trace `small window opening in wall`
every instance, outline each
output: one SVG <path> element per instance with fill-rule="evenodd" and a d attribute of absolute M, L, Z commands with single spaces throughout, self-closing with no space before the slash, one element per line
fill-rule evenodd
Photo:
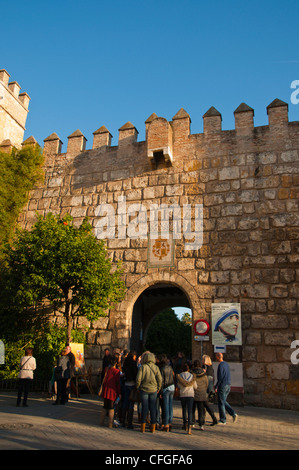
<path fill-rule="evenodd" d="M 153 169 L 167 168 L 171 166 L 171 164 L 170 162 L 165 160 L 165 155 L 164 157 L 163 151 L 157 151 L 153 153 L 153 162 L 152 160 Z"/>

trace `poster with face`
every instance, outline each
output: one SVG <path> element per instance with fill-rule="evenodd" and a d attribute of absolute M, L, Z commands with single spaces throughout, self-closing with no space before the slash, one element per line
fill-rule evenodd
<path fill-rule="evenodd" d="M 239 303 L 212 303 L 212 345 L 242 345 L 241 322 L 241 308 Z"/>

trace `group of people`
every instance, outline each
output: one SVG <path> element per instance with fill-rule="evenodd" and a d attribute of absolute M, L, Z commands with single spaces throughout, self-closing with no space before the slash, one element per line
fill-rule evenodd
<path fill-rule="evenodd" d="M 216 353 L 216 359 L 219 363 L 217 371 L 217 381 L 214 388 L 214 372 L 211 358 L 206 355 L 202 356 L 202 361 L 196 360 L 192 363 L 186 361 L 182 353 L 178 353 L 174 360 L 163 354 L 156 356 L 148 350 L 138 357 L 135 351 L 124 351 L 122 355 L 118 352 L 110 353 L 107 348 L 104 356 L 102 383 L 99 394 L 104 402 L 100 417 L 100 425 L 104 426 L 106 417 L 108 417 L 108 427 L 119 425 L 133 429 L 133 422 L 134 406 L 137 402 L 138 412 L 138 418 L 141 432 L 145 432 L 146 425 L 148 421 L 152 433 L 156 431 L 158 425 L 162 431 L 168 432 L 172 430 L 173 410 L 173 400 L 177 395 L 180 400 L 182 409 L 183 428 L 188 434 L 192 434 L 192 428 L 195 422 L 195 415 L 197 410 L 199 429 L 204 430 L 206 410 L 213 420 L 211 425 L 226 424 L 226 411 L 233 417 L 233 421 L 237 420 L 237 415 L 227 401 L 231 383 L 229 365 L 224 361 L 221 353 Z M 212 407 L 209 402 L 209 398 L 216 391 L 218 395 L 219 422 L 216 417 Z"/>
<path fill-rule="evenodd" d="M 191 364 L 180 352 L 173 360 L 165 354 L 156 356 L 148 350 L 138 357 L 135 351 L 113 352 L 106 348 L 103 362 L 100 395 L 103 399 L 103 406 L 100 416 L 100 426 L 104 425 L 106 417 L 108 416 L 108 427 L 114 427 L 119 425 L 133 429 L 134 406 L 136 402 L 141 432 L 145 432 L 146 423 L 149 423 L 151 432 L 155 432 L 157 425 L 165 432 L 171 431 L 173 416 L 173 399 L 177 396 L 180 400 L 182 409 L 183 429 L 191 435 L 197 411 L 199 430 L 204 429 L 206 411 L 212 419 L 211 425 L 226 424 L 226 413 L 232 416 L 234 423 L 237 418 L 237 414 L 227 401 L 231 383 L 229 364 L 224 361 L 222 353 L 216 353 L 216 360 L 219 364 L 217 371 L 217 379 L 214 387 L 214 371 L 211 358 L 207 355 L 203 355 L 202 360 L 195 360 Z M 74 368 L 75 358 L 69 345 L 62 352 L 53 370 L 52 380 L 56 385 L 56 400 L 54 404 L 66 404 L 70 395 L 70 386 Z M 33 373 L 36 368 L 36 361 L 34 357 L 32 348 L 27 348 L 20 362 L 19 383 L 17 402 L 17 406 L 20 406 L 23 394 L 23 406 L 28 406 L 27 402 L 30 382 L 33 378 Z M 218 401 L 219 420 L 218 421 L 208 398 L 217 391 Z"/>

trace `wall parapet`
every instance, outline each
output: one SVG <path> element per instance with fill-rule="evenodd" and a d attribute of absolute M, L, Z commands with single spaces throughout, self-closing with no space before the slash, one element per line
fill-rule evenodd
<path fill-rule="evenodd" d="M 222 130 L 222 115 L 213 105 L 203 115 L 203 133 L 191 134 L 190 129 L 191 119 L 188 113 L 182 108 L 173 116 L 171 122 L 153 112 L 145 122 L 145 139 L 148 157 L 152 162 L 156 152 L 163 153 L 165 160 L 172 163 L 176 152 L 176 147 L 188 142 L 189 137 L 203 138 L 206 142 L 210 140 L 214 144 L 230 133 L 238 140 L 253 137 L 254 132 L 262 128 L 264 132 L 287 132 L 289 122 L 288 117 L 288 104 L 276 98 L 266 107 L 268 118 L 268 125 L 254 127 L 254 109 L 243 102 L 234 110 L 235 128 L 230 130 Z M 118 145 L 114 149 L 120 149 L 138 143 L 138 129 L 129 121 L 118 129 Z M 93 133 L 93 144 L 91 150 L 100 149 L 104 151 L 111 147 L 113 136 L 104 124 Z M 68 136 L 68 140 L 66 154 L 71 156 L 85 151 L 87 139 L 79 129 Z M 44 140 L 45 145 L 44 149 L 46 155 L 53 155 L 61 153 L 62 143 L 57 134 L 53 133 Z"/>

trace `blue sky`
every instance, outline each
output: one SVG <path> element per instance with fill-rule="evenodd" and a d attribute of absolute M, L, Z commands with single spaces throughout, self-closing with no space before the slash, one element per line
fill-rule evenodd
<path fill-rule="evenodd" d="M 87 148 L 92 148 L 93 132 L 104 124 L 113 135 L 112 145 L 117 145 L 119 128 L 128 121 L 132 122 L 139 132 L 139 141 L 144 140 L 144 122 L 153 112 L 170 120 L 182 106 L 191 116 L 191 133 L 201 133 L 203 128 L 202 115 L 213 105 L 221 112 L 223 129 L 234 129 L 234 111 L 242 101 L 255 109 L 255 126 L 268 125 L 266 106 L 277 97 L 289 103 L 289 120 L 299 120 L 299 106 L 290 102 L 291 90 L 290 85 L 293 80 L 299 80 L 299 61 L 298 32 L 299 0 L 272 1 L 190 0 L 107 1 L 97 0 L 30 1 L 16 0 L 1 3 L 1 27 L 0 68 L 5 68 L 11 76 L 31 98 L 25 136 L 33 135 L 42 146 L 44 139 L 53 132 L 57 133 L 63 142 L 63 151 L 67 150 L 67 136 L 79 128 L 88 139 Z"/>

